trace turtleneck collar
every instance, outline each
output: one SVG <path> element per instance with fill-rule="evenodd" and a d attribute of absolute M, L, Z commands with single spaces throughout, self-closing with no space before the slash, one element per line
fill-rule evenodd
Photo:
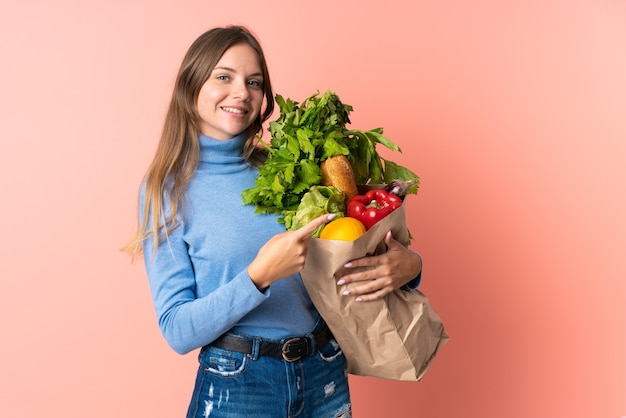
<path fill-rule="evenodd" d="M 219 140 L 200 134 L 199 138 L 200 150 L 200 163 L 203 168 L 210 168 L 214 172 L 226 173 L 241 170 L 243 166 L 247 165 L 242 153 L 243 146 L 247 138 L 245 131 L 234 138 L 227 140 Z"/>
<path fill-rule="evenodd" d="M 227 140 L 217 140 L 202 134 L 199 137 L 201 154 L 200 159 L 201 161 L 212 162 L 217 158 L 226 156 L 229 157 L 241 157 L 243 146 L 247 137 L 245 132 Z"/>

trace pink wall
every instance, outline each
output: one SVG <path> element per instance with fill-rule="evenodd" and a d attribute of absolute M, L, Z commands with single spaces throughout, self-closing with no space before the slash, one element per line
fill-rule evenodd
<path fill-rule="evenodd" d="M 255 31 L 265 45 L 277 93 L 297 99 L 329 87 L 355 108 L 353 126 L 363 128 L 385 127 L 385 133 L 406 150 L 396 159 L 420 173 L 424 186 L 408 207 L 415 245 L 425 258 L 424 291 L 429 295 L 453 336 L 421 383 L 403 383 L 366 378 L 352 378 L 355 416 L 360 418 L 397 416 L 501 418 L 552 417 L 626 417 L 626 221 L 626 170 L 626 5 L 620 0 L 454 1 L 348 1 L 284 2 L 276 0 L 224 3 L 201 1 L 84 1 L 74 0 L 15 2 L 4 0 L 0 6 L 0 117 L 2 129 L 0 231 L 1 323 L 0 408 L 1 417 L 174 417 L 183 415 L 195 372 L 195 356 L 178 357 L 166 345 L 157 328 L 142 264 L 133 264 L 117 250 L 132 231 L 136 188 L 152 154 L 177 65 L 190 42 L 205 29 L 223 23 L 244 23 Z"/>

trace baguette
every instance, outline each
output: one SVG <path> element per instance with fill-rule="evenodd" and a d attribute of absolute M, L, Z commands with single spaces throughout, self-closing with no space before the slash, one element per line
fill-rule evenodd
<path fill-rule="evenodd" d="M 327 159 L 320 164 L 320 168 L 322 172 L 322 184 L 326 186 L 332 186 L 342 191 L 346 198 L 346 202 L 358 195 L 358 191 L 353 171 L 350 163 L 344 155 L 337 155 Z"/>

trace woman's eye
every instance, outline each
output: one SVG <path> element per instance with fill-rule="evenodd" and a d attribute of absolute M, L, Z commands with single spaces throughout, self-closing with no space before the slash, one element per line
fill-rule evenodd
<path fill-rule="evenodd" d="M 251 86 L 256 87 L 261 87 L 262 85 L 262 83 L 260 81 L 256 80 L 251 80 L 247 83 Z"/>
<path fill-rule="evenodd" d="M 226 75 L 218 75 L 217 78 L 218 80 L 222 81 L 226 81 L 230 78 Z"/>

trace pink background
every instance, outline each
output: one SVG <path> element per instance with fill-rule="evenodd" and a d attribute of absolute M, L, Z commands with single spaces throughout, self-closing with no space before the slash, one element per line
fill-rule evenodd
<path fill-rule="evenodd" d="M 199 34 L 216 24 L 245 23 L 260 37 L 267 54 L 276 92 L 299 100 L 319 90 L 331 89 L 354 108 L 352 126 L 365 129 L 383 126 L 387 135 L 405 150 L 394 159 L 413 168 L 423 179 L 422 191 L 408 203 L 409 224 L 425 261 L 423 287 L 445 322 L 452 337 L 421 383 L 407 383 L 352 377 L 355 417 L 517 417 L 620 418 L 626 415 L 626 170 L 626 3 L 618 0 L 544 0 L 513 2 L 493 0 L 393 1 L 375 2 L 323 0 L 314 2 L 252 1 L 18 1 L 2 0 L 0 7 L 0 118 L 1 124 L 0 291 L 0 417 L 183 417 L 195 374 L 195 354 L 179 356 L 169 349 L 158 331 L 143 267 L 118 251 L 133 229 L 137 186 L 154 151 L 175 73 L 185 50 Z"/>

